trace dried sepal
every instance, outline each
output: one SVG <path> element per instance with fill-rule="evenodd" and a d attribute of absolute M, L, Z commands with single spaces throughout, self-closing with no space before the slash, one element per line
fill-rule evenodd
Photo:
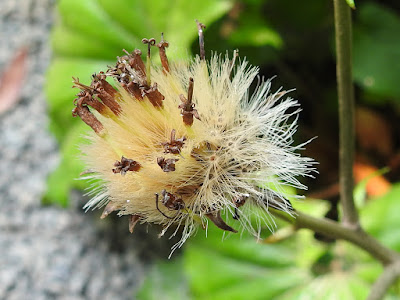
<path fill-rule="evenodd" d="M 238 208 L 244 205 L 246 201 L 249 197 L 249 195 L 247 194 L 240 194 L 238 195 L 237 195 L 232 199 L 235 206 L 233 217 L 236 221 L 237 220 L 240 218 L 238 210 Z"/>
<path fill-rule="evenodd" d="M 205 214 L 217 227 L 225 231 L 229 231 L 235 233 L 237 233 L 237 230 L 234 229 L 225 223 L 220 214 L 220 211 L 216 211 L 214 212 L 213 212 Z"/>
<path fill-rule="evenodd" d="M 102 214 L 100 218 L 103 219 L 105 218 L 114 211 L 118 209 L 117 205 L 114 202 L 110 201 L 106 206 L 104 209 Z"/>
<path fill-rule="evenodd" d="M 130 215 L 129 218 L 129 232 L 132 233 L 133 233 L 134 228 L 137 223 L 140 219 L 141 217 L 138 215 Z"/>

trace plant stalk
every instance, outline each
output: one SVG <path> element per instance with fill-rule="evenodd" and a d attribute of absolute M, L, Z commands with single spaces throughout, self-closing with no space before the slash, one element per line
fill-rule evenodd
<path fill-rule="evenodd" d="M 397 262 L 387 266 L 381 275 L 376 281 L 373 285 L 367 300 L 378 300 L 383 299 L 390 286 L 393 285 L 400 275 L 400 262 Z"/>
<path fill-rule="evenodd" d="M 340 239 L 348 241 L 364 250 L 383 264 L 386 265 L 390 264 L 396 261 L 400 261 L 400 255 L 396 252 L 389 249 L 384 246 L 378 241 L 359 228 L 355 229 L 325 218 L 316 218 L 298 211 L 295 212 L 296 216 L 295 218 L 286 213 L 278 210 L 270 209 L 271 213 L 280 218 L 292 224 L 297 228 L 306 228 L 319 233 L 336 239 Z"/>
<path fill-rule="evenodd" d="M 340 195 L 343 212 L 343 223 L 347 226 L 354 228 L 359 228 L 358 214 L 353 199 L 353 171 L 354 149 L 355 144 L 354 139 L 354 93 L 352 79 L 352 38 L 351 15 L 351 10 L 345 0 L 334 0 L 335 38 L 336 43 L 337 75 L 339 110 L 339 173 Z"/>

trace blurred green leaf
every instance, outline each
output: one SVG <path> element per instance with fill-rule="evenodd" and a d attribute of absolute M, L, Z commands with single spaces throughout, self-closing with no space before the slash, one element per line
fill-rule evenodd
<path fill-rule="evenodd" d="M 78 168 L 79 162 L 73 163 L 74 167 L 69 166 L 71 156 L 78 156 L 76 148 L 79 141 L 70 142 L 71 136 L 76 134 L 75 130 L 79 121 L 71 116 L 73 101 L 78 90 L 72 88 L 72 76 L 79 77 L 82 83 L 89 84 L 91 74 L 107 69 L 107 65 L 113 65 L 116 57 L 122 54 L 122 49 L 132 50 L 134 48 L 144 49 L 141 39 L 145 37 L 153 37 L 158 38 L 163 31 L 170 45 L 168 52 L 169 58 L 187 58 L 190 54 L 188 49 L 197 35 L 196 18 L 208 25 L 224 15 L 231 7 L 233 2 L 229 0 L 192 2 L 181 0 L 170 2 L 159 0 L 150 1 L 126 0 L 59 0 L 58 5 L 59 21 L 53 30 L 51 40 L 55 58 L 49 68 L 47 75 L 45 90 L 48 98 L 51 121 L 50 127 L 61 144 L 63 157 L 60 167 L 50 177 L 48 181 L 49 186 L 45 199 L 47 203 L 59 203 L 65 206 L 68 202 L 68 189 L 77 185 L 73 179 L 79 176 Z"/>
<path fill-rule="evenodd" d="M 136 298 L 140 300 L 151 300 L 155 299 L 164 300 L 181 300 L 192 299 L 189 295 L 189 293 L 186 279 L 183 272 L 183 266 L 182 259 L 173 259 L 168 262 L 161 262 L 153 267 L 149 273 L 140 290 L 136 295 Z"/>
<path fill-rule="evenodd" d="M 275 244 L 269 244 L 257 243 L 253 237 L 244 232 L 242 236 L 231 234 L 228 237 L 217 228 L 210 226 L 206 238 L 204 232 L 200 232 L 188 241 L 184 248 L 182 270 L 173 281 L 180 285 L 184 283 L 188 286 L 181 288 L 186 292 L 182 293 L 192 299 L 275 299 L 280 300 L 309 299 L 365 299 L 372 284 L 382 270 L 382 266 L 361 250 L 350 244 L 342 241 L 338 241 L 330 246 L 316 241 L 313 237 L 313 233 L 307 230 L 301 230 L 294 236 L 286 241 Z M 145 282 L 152 281 L 153 272 Z M 173 260 L 170 265 L 176 265 Z M 176 276 L 171 271 L 170 276 Z M 166 286 L 166 282 L 159 285 Z M 158 274 L 159 278 L 165 277 Z M 143 291 L 138 294 L 142 295 Z"/>
<path fill-rule="evenodd" d="M 354 46 L 353 50 L 354 66 L 354 80 L 367 91 L 371 93 L 400 101 L 400 86 L 398 83 L 398 79 L 400 72 L 400 65 L 398 62 L 400 55 L 400 18 L 393 11 L 375 3 L 366 3 L 358 8 L 357 12 L 358 14 L 354 26 Z"/>
<path fill-rule="evenodd" d="M 271 46 L 275 48 L 282 48 L 283 42 L 278 32 L 271 27 L 266 21 L 262 14 L 262 11 L 259 5 L 247 8 L 241 12 L 240 17 L 238 21 L 239 24 L 235 30 L 229 35 L 228 41 L 233 45 L 238 47 L 241 46 L 251 46 L 255 47 L 266 46 Z"/>
<path fill-rule="evenodd" d="M 344 241 L 337 241 L 333 244 L 325 244 L 315 240 L 312 231 L 302 230 L 287 240 L 274 244 L 257 243 L 255 239 L 246 232 L 239 235 L 224 233 L 214 226 L 209 226 L 206 238 L 205 232 L 200 232 L 188 241 L 183 252 L 183 274 L 189 290 L 190 299 L 275 299 L 279 300 L 310 299 L 365 299 L 372 284 L 382 271 L 382 266 L 362 250 Z M 400 209 L 400 183 L 397 183 L 387 195 L 369 201 L 361 213 L 361 221 L 364 227 L 388 246 L 396 250 L 400 249 L 400 235 L 397 230 L 400 226 L 400 220 L 397 213 Z M 322 216 L 326 210 L 326 203 L 315 200 L 306 200 L 301 202 L 294 202 L 297 209 L 310 212 L 315 216 Z M 397 291 L 393 288 L 384 299 L 395 299 Z"/>
<path fill-rule="evenodd" d="M 370 199 L 366 206 L 365 206 L 361 212 L 361 217 L 362 224 L 365 228 L 366 231 L 374 236 L 387 246 L 397 251 L 400 251 L 400 231 L 397 229 L 400 228 L 400 220 L 398 213 L 400 210 L 400 183 L 393 185 L 391 190 L 385 195 L 381 197 Z"/>
<path fill-rule="evenodd" d="M 353 9 L 355 9 L 355 4 L 354 0 L 346 0 L 347 4 Z"/>
<path fill-rule="evenodd" d="M 48 187 L 43 201 L 47 204 L 56 203 L 64 207 L 68 205 L 68 198 L 70 190 L 74 188 L 82 189 L 87 185 L 81 180 L 77 180 L 80 174 L 83 170 L 83 168 L 79 153 L 80 153 L 78 145 L 82 145 L 84 142 L 84 133 L 87 132 L 87 126 L 83 122 L 79 122 L 70 129 L 61 148 L 61 155 L 62 157 L 61 162 L 55 171 L 49 176 L 47 181 Z"/>

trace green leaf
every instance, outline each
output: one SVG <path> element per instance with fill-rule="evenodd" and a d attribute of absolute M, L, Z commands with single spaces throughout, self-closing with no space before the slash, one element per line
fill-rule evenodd
<path fill-rule="evenodd" d="M 206 239 L 203 232 L 199 232 L 197 236 L 191 240 L 185 251 L 185 268 L 189 281 L 191 291 L 195 299 L 270 299 L 299 284 L 308 276 L 305 270 L 295 270 L 295 256 L 293 250 L 283 245 L 273 245 L 257 243 L 254 238 L 245 233 L 241 236 L 233 235 L 223 240 L 221 231 L 216 228 L 209 228 Z"/>
<path fill-rule="evenodd" d="M 353 9 L 357 8 L 355 7 L 355 3 L 354 0 L 346 0 L 347 4 Z"/>
<path fill-rule="evenodd" d="M 382 6 L 375 3 L 367 3 L 359 7 L 358 11 L 358 17 L 354 25 L 354 45 L 353 49 L 354 67 L 354 78 L 357 83 L 370 93 L 394 99 L 400 99 L 400 86 L 397 81 L 400 75 L 400 65 L 398 61 L 400 54 L 400 18 L 392 11 Z"/>
<path fill-rule="evenodd" d="M 80 156 L 79 145 L 84 143 L 84 133 L 87 132 L 88 126 L 80 121 L 72 127 L 66 137 L 61 149 L 62 160 L 58 167 L 49 177 L 47 182 L 48 188 L 43 200 L 45 204 L 55 203 L 64 207 L 68 206 L 68 198 L 70 190 L 74 188 L 83 189 L 86 185 L 82 180 L 78 180 L 80 174 L 83 170 L 82 161 L 81 163 Z"/>
<path fill-rule="evenodd" d="M 163 31 L 166 39 L 170 44 L 168 55 L 169 59 L 180 58 L 186 58 L 190 55 L 189 48 L 192 42 L 197 36 L 196 18 L 208 25 L 220 18 L 232 7 L 233 2 L 229 0 L 215 1 L 211 0 L 197 1 L 193 2 L 181 0 L 170 2 L 158 0 L 149 1 L 129 0 L 60 0 L 57 7 L 60 17 L 60 21 L 53 29 L 51 40 L 55 58 L 48 69 L 45 89 L 49 103 L 49 108 L 51 120 L 50 128 L 61 144 L 63 157 L 60 167 L 50 177 L 48 181 L 49 186 L 45 199 L 47 203 L 67 204 L 68 189 L 77 185 L 73 179 L 80 175 L 77 171 L 79 163 L 72 163 L 75 167 L 70 167 L 68 162 L 72 154 L 76 155 L 78 151 L 74 148 L 78 143 L 72 145 L 70 136 L 76 134 L 75 126 L 82 128 L 89 128 L 78 124 L 79 120 L 72 118 L 71 113 L 73 106 L 73 100 L 78 91 L 72 88 L 72 76 L 80 78 L 81 82 L 86 84 L 90 83 L 91 74 L 107 69 L 107 65 L 113 65 L 116 57 L 122 54 L 122 48 L 130 51 L 135 48 L 144 49 L 141 39 L 145 37 L 154 37 L 158 39 Z"/>
<path fill-rule="evenodd" d="M 140 290 L 136 295 L 136 298 L 140 300 L 151 300 L 155 299 L 166 300 L 182 300 L 191 299 L 189 296 L 189 292 L 186 279 L 183 270 L 183 266 L 182 259 L 174 259 L 168 262 L 161 262 L 155 265 L 148 274 Z"/>
<path fill-rule="evenodd" d="M 331 245 L 321 243 L 315 240 L 311 231 L 301 230 L 291 238 L 277 244 L 269 244 L 257 243 L 255 239 L 247 233 L 226 235 L 217 228 L 210 226 L 207 233 L 201 231 L 186 243 L 183 253 L 183 272 L 175 276 L 173 271 L 169 273 L 178 286 L 183 286 L 184 295 L 190 299 L 270 299 L 283 300 L 308 299 L 342 299 L 346 300 L 365 299 L 373 283 L 377 278 L 382 270 L 382 266 L 362 250 L 344 241 L 338 241 Z M 174 287 L 161 284 L 168 294 Z M 307 207 L 313 205 L 305 201 L 301 207 Z M 152 281 L 153 272 L 145 282 Z M 395 198 L 396 192 L 390 197 L 390 202 Z M 393 296 L 392 292 L 387 293 L 388 299 Z M 380 202 L 385 206 L 388 202 Z M 400 190 L 400 184 L 395 188 Z M 366 218 L 363 213 L 362 220 Z M 146 288 L 151 291 L 151 286 Z M 376 210 L 375 206 L 370 210 Z"/>
<path fill-rule="evenodd" d="M 266 22 L 264 17 L 261 13 L 261 8 L 257 6 L 252 6 L 251 9 L 246 9 L 240 16 L 239 22 L 240 24 L 237 29 L 233 31 L 229 37 L 229 42 L 233 45 L 238 47 L 249 46 L 257 47 L 266 46 L 271 46 L 277 49 L 281 48 L 283 44 L 282 38 L 276 30 L 275 30 Z"/>
<path fill-rule="evenodd" d="M 400 219 L 397 214 L 400 210 L 400 183 L 397 184 L 393 185 L 391 190 L 384 196 L 376 198 L 370 200 L 361 212 L 361 218 L 362 224 L 368 233 L 372 234 L 374 236 L 387 246 L 397 251 L 400 251 L 400 233 L 398 229 L 400 226 Z"/>

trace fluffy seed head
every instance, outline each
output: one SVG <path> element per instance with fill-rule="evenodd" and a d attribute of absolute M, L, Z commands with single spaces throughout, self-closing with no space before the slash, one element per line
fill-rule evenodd
<path fill-rule="evenodd" d="M 282 185 L 303 189 L 307 188 L 297 180 L 297 176 L 307 176 L 312 170 L 313 161 L 296 153 L 303 145 L 293 146 L 293 140 L 299 108 L 297 101 L 286 97 L 287 92 L 280 90 L 271 94 L 271 81 L 260 80 L 254 93 L 250 97 L 249 90 L 258 73 L 258 68 L 249 66 L 245 60 L 235 65 L 236 51 L 233 60 L 215 55 L 207 62 L 204 57 L 203 24 L 198 24 L 202 54 L 188 62 L 169 63 L 166 56 L 167 41 L 162 40 L 156 45 L 159 49 L 162 67 L 152 66 L 150 59 L 150 47 L 155 44 L 154 39 L 143 39 L 148 46 L 147 64 L 142 61 L 140 50 L 136 50 L 118 58 L 116 65 L 104 73 L 94 74 L 91 85 L 87 87 L 74 78 L 75 87 L 82 89 L 75 101 L 76 106 L 73 112 L 94 130 L 88 136 L 89 144 L 82 146 L 84 160 L 91 171 L 85 178 L 96 179 L 97 187 L 92 192 L 94 197 L 86 204 L 85 208 L 97 208 L 105 206 L 102 218 L 115 211 L 120 215 L 128 215 L 130 232 L 137 222 L 162 224 L 163 228 L 162 235 L 171 225 L 183 226 L 182 240 L 175 246 L 180 246 L 200 226 L 206 228 L 209 220 L 223 230 L 234 232 L 237 227 L 248 229 L 258 237 L 262 225 L 272 225 L 268 212 L 268 206 L 291 212 L 291 205 L 283 196 Z M 107 80 L 112 77 L 113 87 Z M 256 220 L 255 228 L 250 219 Z"/>

